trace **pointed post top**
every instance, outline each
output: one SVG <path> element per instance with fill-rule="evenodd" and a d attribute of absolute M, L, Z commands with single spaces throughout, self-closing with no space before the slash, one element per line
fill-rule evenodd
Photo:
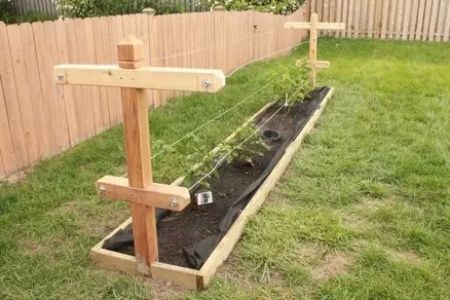
<path fill-rule="evenodd" d="M 142 67 L 145 63 L 145 51 L 143 42 L 134 36 L 130 35 L 124 39 L 119 42 L 117 46 L 118 54 L 118 62 L 120 67 L 126 69 L 134 69 Z"/>

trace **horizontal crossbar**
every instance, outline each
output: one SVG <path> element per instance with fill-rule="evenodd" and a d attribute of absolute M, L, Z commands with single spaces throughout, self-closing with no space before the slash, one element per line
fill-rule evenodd
<path fill-rule="evenodd" d="M 329 68 L 330 66 L 330 62 L 328 61 L 316 61 L 314 64 L 315 67 L 321 69 Z"/>
<path fill-rule="evenodd" d="M 317 29 L 322 30 L 344 30 L 345 28 L 345 23 L 318 23 L 317 25 Z M 308 22 L 285 22 L 284 24 L 284 28 L 289 29 L 311 29 L 311 24 Z"/>
<path fill-rule="evenodd" d="M 190 195 L 187 188 L 183 187 L 154 183 L 144 189 L 130 187 L 127 178 L 111 176 L 106 176 L 97 181 L 97 187 L 99 190 L 101 196 L 111 199 L 128 201 L 129 202 L 176 211 L 182 211 L 186 206 L 190 204 Z"/>
<path fill-rule="evenodd" d="M 150 89 L 188 91 L 215 92 L 221 89 L 225 84 L 225 75 L 221 70 L 211 69 L 170 68 L 162 67 L 144 67 L 136 69 L 123 69 L 116 65 L 88 65 L 67 64 L 63 65 L 58 65 L 54 67 L 54 75 L 57 84 L 63 84 L 120 87 Z"/>

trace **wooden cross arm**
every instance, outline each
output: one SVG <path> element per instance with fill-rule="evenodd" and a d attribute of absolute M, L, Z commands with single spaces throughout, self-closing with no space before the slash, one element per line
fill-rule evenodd
<path fill-rule="evenodd" d="M 330 67 L 331 65 L 332 64 L 328 61 L 315 61 L 312 66 L 313 67 L 321 69 L 325 69 Z M 303 60 L 297 60 L 296 64 L 297 66 L 301 66 L 303 64 Z"/>
<path fill-rule="evenodd" d="M 97 188 L 99 189 L 101 196 L 111 199 L 119 200 L 123 200 L 134 203 L 176 211 L 181 211 L 190 204 L 190 195 L 188 189 L 184 187 L 175 186 L 162 184 L 152 183 L 147 187 L 143 189 L 140 188 L 130 187 L 127 178 L 110 176 L 106 176 L 97 181 Z"/>
<path fill-rule="evenodd" d="M 317 29 L 324 30 L 345 30 L 345 23 L 318 23 L 317 25 Z M 308 22 L 285 22 L 284 24 L 284 28 L 289 29 L 311 29 L 311 24 Z"/>
<path fill-rule="evenodd" d="M 315 67 L 321 69 L 325 69 L 330 67 L 330 62 L 328 61 L 315 61 L 314 64 Z"/>
<path fill-rule="evenodd" d="M 54 74 L 56 83 L 61 84 L 104 86 L 147 89 L 173 90 L 188 91 L 211 92 L 216 92 L 225 86 L 225 75 L 221 70 L 211 69 L 168 68 L 164 67 L 143 67 L 136 69 L 123 69 L 116 65 L 89 65 L 63 64 L 54 67 Z"/>

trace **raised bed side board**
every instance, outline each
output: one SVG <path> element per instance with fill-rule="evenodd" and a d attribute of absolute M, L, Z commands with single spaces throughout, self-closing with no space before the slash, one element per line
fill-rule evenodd
<path fill-rule="evenodd" d="M 150 273 L 145 275 L 150 276 L 155 279 L 169 281 L 177 285 L 190 289 L 202 289 L 208 286 L 216 272 L 217 268 L 226 260 L 241 236 L 246 222 L 250 216 L 254 215 L 262 205 L 267 198 L 269 193 L 287 168 L 295 152 L 299 149 L 305 136 L 311 131 L 322 112 L 328 101 L 334 93 L 334 88 L 330 89 L 318 108 L 313 114 L 303 129 L 293 142 L 289 145 L 281 159 L 254 195 L 245 208 L 238 217 L 204 264 L 199 270 L 192 269 L 159 262 L 152 263 L 150 267 Z M 129 218 L 91 249 L 91 257 L 94 263 L 106 269 L 123 272 L 135 275 L 142 275 L 137 269 L 136 257 L 109 250 L 102 248 L 104 241 L 111 237 L 118 231 L 125 228 L 133 221 Z M 171 185 L 179 185 L 182 180 L 178 179 Z M 250 119 L 254 119 L 261 111 L 259 111 Z"/>

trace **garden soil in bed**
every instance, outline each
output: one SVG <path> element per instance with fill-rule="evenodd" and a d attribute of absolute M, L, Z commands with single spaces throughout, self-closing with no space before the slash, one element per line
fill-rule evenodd
<path fill-rule="evenodd" d="M 192 203 L 181 212 L 167 213 L 159 210 L 160 218 L 157 226 L 159 250 L 159 261 L 164 263 L 191 268 L 199 269 L 242 210 L 281 157 L 287 147 L 298 135 L 313 114 L 319 107 L 329 89 L 325 87 L 312 92 L 306 100 L 286 109 L 282 109 L 278 114 L 274 115 L 283 103 L 274 103 L 254 121 L 257 127 L 273 116 L 263 127 L 262 131 L 266 129 L 274 130 L 281 135 L 281 139 L 275 142 L 265 141 L 271 148 L 263 156 L 253 157 L 253 165 L 244 162 L 234 161 L 229 164 L 225 163 L 218 169 L 218 176 L 208 179 L 209 189 L 213 195 L 214 203 L 198 206 Z M 121 230 L 108 240 L 105 241 L 103 248 L 127 254 L 134 255 L 131 224 L 125 230 Z M 194 194 L 199 191 L 193 191 Z"/>

